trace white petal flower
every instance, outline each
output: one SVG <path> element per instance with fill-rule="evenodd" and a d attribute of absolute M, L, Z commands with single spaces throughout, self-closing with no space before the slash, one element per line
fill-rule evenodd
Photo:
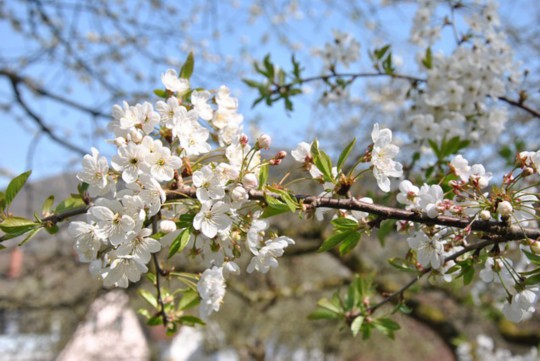
<path fill-rule="evenodd" d="M 211 167 L 207 166 L 203 166 L 200 170 L 194 172 L 192 176 L 193 184 L 197 189 L 196 190 L 197 199 L 202 202 L 206 202 L 210 200 L 216 200 L 221 199 L 225 196 L 224 184 L 214 171 Z"/>
<path fill-rule="evenodd" d="M 419 193 L 420 191 L 418 187 L 414 185 L 409 180 L 405 180 L 401 182 L 399 187 L 400 191 L 396 198 L 399 203 L 406 204 L 406 209 L 414 209 L 419 207 Z"/>
<path fill-rule="evenodd" d="M 231 225 L 232 221 L 230 217 L 226 214 L 230 210 L 228 205 L 221 201 L 219 201 L 213 204 L 210 202 L 203 203 L 199 212 L 194 218 L 193 225 L 196 230 L 200 230 L 203 234 L 209 238 L 213 238 L 217 235 L 218 231 L 224 231 Z"/>
<path fill-rule="evenodd" d="M 180 95 L 182 95 L 190 89 L 190 85 L 188 80 L 179 78 L 177 72 L 173 69 L 168 69 L 161 77 L 162 82 L 168 91 L 176 92 Z"/>
<path fill-rule="evenodd" d="M 225 295 L 226 290 L 226 286 L 222 268 L 213 266 L 211 269 L 206 269 L 203 273 L 197 285 L 197 290 L 201 298 L 200 309 L 200 315 L 202 320 L 207 320 L 211 313 L 218 311 Z"/>
<path fill-rule="evenodd" d="M 266 273 L 271 268 L 275 268 L 278 266 L 278 262 L 276 258 L 282 256 L 286 247 L 291 244 L 294 244 L 294 241 L 288 237 L 282 236 L 275 239 L 269 240 L 265 242 L 265 246 L 259 249 L 258 251 L 251 260 L 246 272 L 251 273 L 255 270 L 262 273 Z"/>
<path fill-rule="evenodd" d="M 372 152 L 371 163 L 373 167 L 374 176 L 380 189 L 385 192 L 390 192 L 390 181 L 388 177 L 401 177 L 403 172 L 401 163 L 394 161 L 393 159 L 399 152 L 399 148 L 395 145 L 391 144 L 392 138 L 392 133 L 390 129 L 379 129 L 379 125 L 375 124 L 372 131 L 373 148 Z"/>
<path fill-rule="evenodd" d="M 108 176 L 109 168 L 107 160 L 104 156 L 99 157 L 99 152 L 96 148 L 91 148 L 92 155 L 86 154 L 83 159 L 83 170 L 77 174 L 77 178 L 81 181 L 89 184 L 89 194 L 93 197 L 106 194 L 114 188 L 115 184 Z"/>
<path fill-rule="evenodd" d="M 208 121 L 212 119 L 213 115 L 213 111 L 211 107 L 208 103 L 208 101 L 211 97 L 210 92 L 206 91 L 200 91 L 194 90 L 191 96 L 191 102 L 193 105 L 200 118 Z"/>
<path fill-rule="evenodd" d="M 423 231 L 417 231 L 413 236 L 408 238 L 407 241 L 411 249 L 416 250 L 418 262 L 424 267 L 430 267 L 437 269 L 443 265 L 444 259 L 443 253 L 444 251 L 443 243 L 440 241 L 438 236 L 428 237 Z"/>
<path fill-rule="evenodd" d="M 104 200 L 100 203 L 104 206 L 97 205 L 90 208 L 88 212 L 89 219 L 96 222 L 97 234 L 104 240 L 108 239 L 112 245 L 118 245 L 126 240 L 128 232 L 134 229 L 135 225 L 135 221 L 129 216 L 123 213 L 125 212 L 121 204 L 117 201 Z"/>
<path fill-rule="evenodd" d="M 143 173 L 143 170 L 147 168 L 147 164 L 145 159 L 147 155 L 146 149 L 134 143 L 130 142 L 127 145 L 118 149 L 118 155 L 113 156 L 111 163 L 114 169 L 122 173 L 122 178 L 127 184 L 135 182 L 138 178 L 139 174 Z"/>
<path fill-rule="evenodd" d="M 138 260 L 131 256 L 121 256 L 112 261 L 110 267 L 104 270 L 103 282 L 105 287 L 118 287 L 127 288 L 129 281 L 134 282 L 140 281 L 141 274 L 148 272 L 148 268 Z"/>
<path fill-rule="evenodd" d="M 179 157 L 171 155 L 170 149 L 166 147 L 162 147 L 159 151 L 148 155 L 145 159 L 149 166 L 151 174 L 156 180 L 161 181 L 168 181 L 172 179 L 174 175 L 174 170 L 178 169 L 182 166 L 182 162 Z"/>
<path fill-rule="evenodd" d="M 141 263 L 145 264 L 149 262 L 151 257 L 151 254 L 157 252 L 161 249 L 161 244 L 156 240 L 149 237 L 152 233 L 151 229 L 143 228 L 136 232 L 131 232 L 128 235 L 128 241 L 121 244 L 117 251 L 118 256 L 132 256 L 133 258 Z"/>
<path fill-rule="evenodd" d="M 472 168 L 468 165 L 468 161 L 461 155 L 456 155 L 458 156 L 454 157 L 450 164 L 452 167 L 456 175 L 465 183 L 469 181 L 470 173 Z"/>
<path fill-rule="evenodd" d="M 81 262 L 90 262 L 96 259 L 97 255 L 102 243 L 100 237 L 98 236 L 96 227 L 85 222 L 75 221 L 76 222 L 71 222 L 68 229 L 70 234 L 75 238 L 75 245 L 74 247 L 78 255 Z"/>

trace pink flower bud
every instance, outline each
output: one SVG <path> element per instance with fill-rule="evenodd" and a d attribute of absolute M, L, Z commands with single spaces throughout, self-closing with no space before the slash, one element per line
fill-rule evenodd
<path fill-rule="evenodd" d="M 247 135 L 243 134 L 240 137 L 240 143 L 243 147 L 244 146 L 247 144 L 248 144 L 249 139 L 248 139 Z"/>
<path fill-rule="evenodd" d="M 258 180 L 255 174 L 251 173 L 247 173 L 244 177 L 242 182 L 246 189 L 252 189 L 258 187 Z"/>
<path fill-rule="evenodd" d="M 269 149 L 269 148 L 271 144 L 271 138 L 269 135 L 265 134 L 262 135 L 257 138 L 257 143 L 259 147 L 259 148 L 264 149 Z"/>
<path fill-rule="evenodd" d="M 287 152 L 282 150 L 283 151 L 279 151 L 274 157 L 274 159 L 279 159 L 279 160 L 283 159 L 287 156 Z"/>

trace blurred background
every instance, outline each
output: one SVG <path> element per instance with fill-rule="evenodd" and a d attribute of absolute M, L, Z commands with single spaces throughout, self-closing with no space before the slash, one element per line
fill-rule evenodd
<path fill-rule="evenodd" d="M 391 124 L 401 117 L 407 106 L 405 94 L 388 82 L 372 80 L 358 83 L 341 103 L 327 105 L 321 101 L 322 87 L 312 83 L 303 88 L 305 94 L 295 100 L 295 111 L 286 111 L 282 105 L 251 107 L 258 94 L 242 82 L 242 78 L 254 78 L 253 63 L 270 53 L 275 64 L 289 67 L 292 54 L 303 65 L 305 75 L 321 75 L 322 63 L 312 53 L 332 39 L 332 29 L 350 33 L 361 43 L 361 59 L 353 69 L 371 69 L 367 50 L 392 43 L 394 61 L 403 73 L 417 74 L 416 54 L 418 50 L 407 41 L 416 6 L 415 1 L 261 0 L 141 1 L 9 0 L 0 3 L 0 189 L 14 176 L 32 168 L 31 187 L 18 197 L 12 213 L 31 215 L 51 193 L 61 200 L 76 189 L 74 174 L 79 170 L 82 157 L 93 146 L 108 156 L 113 152 L 107 128 L 113 104 L 158 100 L 151 91 L 162 88 L 159 75 L 170 68 L 178 69 L 190 51 L 196 56 L 192 86 L 214 89 L 225 83 L 239 99 L 246 132 L 252 136 L 265 132 L 273 136 L 274 150 L 294 148 L 298 142 L 318 137 L 329 150 L 343 147 L 350 139 L 343 140 L 343 133 L 366 140 L 374 122 Z M 383 249 L 375 235 L 347 257 L 314 253 L 327 231 L 325 225 L 282 218 L 273 227 L 299 241 L 299 247 L 289 250 L 277 269 L 266 275 L 249 276 L 230 289 L 222 309 L 205 329 L 182 329 L 177 337 L 166 336 L 164 330 L 146 327 L 135 311 L 145 305 L 136 294 L 137 287 L 147 287 L 143 281 L 124 292 L 104 290 L 77 261 L 68 235 L 63 231 L 57 236 L 36 238 L 22 248 L 10 247 L 0 253 L 0 358 L 8 360 L 252 360 L 453 360 L 459 356 L 458 339 L 484 348 L 495 347 L 526 353 L 540 342 L 540 333 L 533 319 L 518 328 L 502 320 L 487 307 L 479 313 L 476 302 L 462 288 L 428 286 L 428 291 L 413 297 L 410 317 L 400 316 L 403 329 L 392 342 L 380 335 L 367 342 L 351 338 L 349 331 L 331 323 L 306 320 L 320 298 L 343 288 L 355 273 L 368 274 L 379 268 L 376 279 L 380 292 L 395 290 L 402 277 L 384 265 L 386 257 L 407 252 L 403 239 L 389 236 Z M 507 31 L 516 56 L 529 71 L 528 82 L 530 101 L 538 105 L 539 30 L 540 8 L 536 0 L 502 1 L 500 6 L 502 25 Z M 496 145 L 474 150 L 478 162 L 489 159 L 505 143 L 538 150 L 540 129 L 527 114 L 510 108 L 512 121 Z M 451 52 L 453 44 L 444 38 L 434 46 L 433 51 Z M 176 267 L 197 272 L 199 266 L 178 258 Z"/>

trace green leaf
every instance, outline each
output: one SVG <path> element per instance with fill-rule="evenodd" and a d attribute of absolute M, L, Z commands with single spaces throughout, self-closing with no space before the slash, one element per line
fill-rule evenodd
<path fill-rule="evenodd" d="M 308 319 L 312 320 L 331 319 L 338 319 L 341 317 L 339 313 L 334 312 L 328 309 L 322 308 L 317 308 L 312 312 L 308 315 Z"/>
<path fill-rule="evenodd" d="M 461 267 L 461 272 L 459 276 L 457 277 L 463 277 L 463 281 L 464 285 L 467 285 L 471 283 L 474 277 L 475 270 L 473 265 L 472 262 L 466 261 L 459 263 Z"/>
<path fill-rule="evenodd" d="M 316 138 L 312 144 L 310 151 L 313 161 L 315 165 L 321 172 L 325 181 L 334 183 L 332 172 L 332 163 L 328 155 L 319 149 L 318 142 Z"/>
<path fill-rule="evenodd" d="M 139 295 L 143 297 L 150 305 L 156 309 L 158 308 L 158 303 L 156 298 L 152 293 L 147 290 L 141 289 L 138 290 Z"/>
<path fill-rule="evenodd" d="M 356 220 L 344 217 L 340 217 L 331 221 L 332 224 L 335 230 L 340 231 L 358 230 L 359 224 Z"/>
<path fill-rule="evenodd" d="M 392 258 L 388 259 L 388 263 L 395 268 L 399 270 L 409 272 L 416 273 L 417 271 L 415 267 L 409 262 L 404 259 L 395 257 L 397 258 Z"/>
<path fill-rule="evenodd" d="M 266 70 L 267 78 L 271 81 L 273 80 L 275 75 L 274 70 L 275 72 L 274 66 L 270 59 L 270 54 L 268 54 L 264 57 L 263 62 L 264 66 Z"/>
<path fill-rule="evenodd" d="M 179 310 L 185 310 L 193 307 L 199 304 L 200 300 L 199 294 L 192 290 L 190 290 L 185 292 L 179 302 L 178 309 Z"/>
<path fill-rule="evenodd" d="M 86 206 L 85 202 L 84 201 L 80 195 L 73 195 L 72 193 L 72 196 L 64 200 L 58 204 L 55 210 L 55 213 L 59 213 L 63 212 L 77 208 Z"/>
<path fill-rule="evenodd" d="M 540 265 L 540 255 L 537 255 L 528 251 L 524 250 L 522 250 L 522 251 L 531 262 L 532 263 L 536 265 Z"/>
<path fill-rule="evenodd" d="M 161 98 L 162 98 L 166 99 L 168 96 L 168 94 L 166 90 L 160 89 L 156 89 L 152 92 L 156 95 Z"/>
<path fill-rule="evenodd" d="M 6 206 L 9 206 L 13 200 L 25 184 L 27 180 L 31 174 L 32 171 L 27 171 L 14 178 L 8 185 L 8 186 L 5 192 L 5 202 Z"/>
<path fill-rule="evenodd" d="M 530 285 L 535 285 L 540 283 L 540 274 L 536 274 L 536 275 L 531 276 L 526 279 L 525 281 L 525 285 L 529 286 Z"/>
<path fill-rule="evenodd" d="M 52 195 L 45 200 L 42 206 L 42 215 L 47 215 L 51 213 L 52 211 L 53 206 L 54 202 L 54 196 Z"/>
<path fill-rule="evenodd" d="M 195 214 L 193 213 L 185 213 L 180 216 L 179 221 L 176 226 L 180 229 L 185 228 L 191 228 L 193 223 L 193 218 L 194 220 Z"/>
<path fill-rule="evenodd" d="M 388 318 L 381 318 L 374 321 L 373 324 L 377 329 L 387 336 L 392 339 L 394 338 L 394 332 L 400 329 L 401 328 L 399 324 L 392 320 Z"/>
<path fill-rule="evenodd" d="M 5 194 L 4 192 L 0 192 L 0 213 L 2 213 L 5 209 L 6 207 Z"/>
<path fill-rule="evenodd" d="M 258 182 L 259 180 L 259 185 L 258 189 L 262 189 L 265 186 L 268 179 L 269 172 L 269 168 L 268 164 L 266 164 L 262 166 L 261 165 L 259 173 L 259 177 Z"/>
<path fill-rule="evenodd" d="M 356 336 L 359 332 L 362 326 L 364 319 L 364 317 L 362 316 L 357 316 L 353 321 L 350 327 L 350 328 L 352 332 L 353 336 Z"/>
<path fill-rule="evenodd" d="M 17 233 L 19 235 L 25 233 L 38 226 L 41 224 L 35 222 L 31 220 L 20 217 L 11 217 L 6 219 L 0 223 L 0 229 L 4 232 L 8 234 L 13 234 Z"/>
<path fill-rule="evenodd" d="M 347 232 L 343 232 L 335 234 L 326 239 L 323 243 L 318 250 L 318 252 L 324 252 L 329 250 L 333 248 L 342 242 L 346 241 L 346 240 L 350 239 L 353 241 L 358 237 L 359 233 L 355 231 L 345 231 Z"/>
<path fill-rule="evenodd" d="M 174 256 L 174 255 L 183 251 L 183 250 L 187 245 L 189 241 L 191 234 L 190 230 L 189 228 L 185 228 L 173 241 L 169 249 L 168 256 L 169 259 Z"/>
<path fill-rule="evenodd" d="M 322 307 L 320 308 L 326 309 L 335 313 L 339 315 L 343 313 L 342 309 L 339 305 L 340 301 L 339 300 L 339 296 L 336 292 L 333 297 L 332 301 L 328 300 L 329 299 L 324 298 L 318 301 L 317 306 Z"/>
<path fill-rule="evenodd" d="M 186 79 L 189 80 L 193 73 L 194 69 L 194 57 L 193 52 L 190 52 L 187 57 L 180 71 L 180 78 Z"/>
<path fill-rule="evenodd" d="M 37 235 L 42 228 L 43 227 L 37 227 L 39 228 L 35 228 L 29 232 L 27 236 L 18 244 L 18 246 L 22 246 L 32 239 L 33 237 Z"/>
<path fill-rule="evenodd" d="M 163 320 L 161 314 L 157 314 L 159 315 L 156 315 L 147 320 L 147 325 L 152 326 L 162 325 L 163 324 Z"/>
<path fill-rule="evenodd" d="M 386 246 L 385 245 L 385 241 L 387 236 L 392 233 L 395 228 L 395 220 L 385 220 L 383 221 L 382 221 L 378 230 L 377 235 L 379 241 L 382 247 Z"/>
<path fill-rule="evenodd" d="M 431 69 L 433 64 L 432 61 L 433 60 L 432 56 L 432 52 L 430 47 L 429 46 L 426 50 L 426 54 L 423 60 L 422 59 L 422 63 L 427 69 Z"/>
<path fill-rule="evenodd" d="M 188 315 L 184 315 L 186 316 L 181 316 L 178 320 L 178 322 L 184 325 L 193 326 L 194 326 L 197 324 L 201 325 L 205 325 L 205 323 L 199 318 L 194 316 Z"/>
<path fill-rule="evenodd" d="M 267 206 L 264 209 L 264 211 L 260 218 L 266 218 L 278 215 L 284 213 L 290 212 L 291 208 L 285 203 L 271 196 L 265 194 L 265 198 Z"/>
<path fill-rule="evenodd" d="M 339 252 L 341 256 L 342 256 L 348 253 L 357 246 L 361 238 L 361 233 L 357 232 L 353 232 L 351 236 L 344 240 L 339 246 Z"/>
<path fill-rule="evenodd" d="M 339 172 L 342 168 L 354 146 L 356 142 L 356 138 L 354 138 L 343 150 L 340 155 L 338 161 L 337 165 L 337 169 Z"/>

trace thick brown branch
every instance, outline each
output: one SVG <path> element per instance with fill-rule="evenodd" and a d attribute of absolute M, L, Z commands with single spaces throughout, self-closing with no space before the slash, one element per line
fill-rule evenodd
<path fill-rule="evenodd" d="M 461 218 L 446 216 L 439 216 L 432 219 L 423 213 L 406 210 L 374 204 L 364 203 L 353 198 L 349 199 L 338 199 L 308 195 L 294 195 L 294 197 L 305 205 L 316 207 L 351 210 L 363 211 L 388 219 L 392 219 L 410 221 L 424 224 L 454 227 L 464 229 L 468 227 L 474 231 L 479 231 L 502 236 L 506 240 L 535 239 L 540 238 L 540 229 L 523 228 L 518 225 L 511 225 L 509 226 L 502 222 L 490 221 L 472 220 L 468 218 Z M 196 198 L 195 188 L 186 187 L 181 189 L 167 192 L 167 199 Z M 250 199 L 264 201 L 266 192 L 255 190 L 249 191 Z"/>

